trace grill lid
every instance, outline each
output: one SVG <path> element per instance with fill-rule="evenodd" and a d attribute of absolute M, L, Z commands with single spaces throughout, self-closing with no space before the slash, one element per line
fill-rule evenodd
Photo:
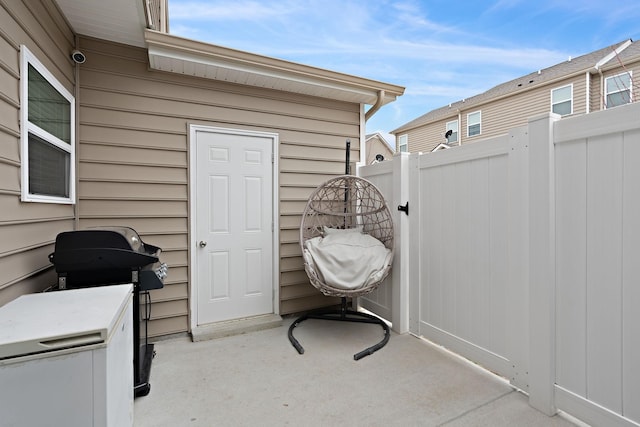
<path fill-rule="evenodd" d="M 167 274 L 167 266 L 159 261 L 160 248 L 149 244 L 144 243 L 136 231 L 128 227 L 100 227 L 88 229 L 58 233 L 55 245 L 55 251 L 49 255 L 50 262 L 54 264 L 58 277 L 58 286 L 62 289 L 73 287 L 102 285 L 107 284 L 130 283 L 138 284 L 141 290 L 159 289 L 163 287 L 163 281 Z"/>
<path fill-rule="evenodd" d="M 103 227 L 83 230 L 64 232 L 57 235 L 55 247 L 55 252 L 49 255 L 49 259 L 55 266 L 57 273 L 84 270 L 97 270 L 113 268 L 139 268 L 159 261 L 160 248 L 143 243 L 137 232 L 129 227 Z"/>

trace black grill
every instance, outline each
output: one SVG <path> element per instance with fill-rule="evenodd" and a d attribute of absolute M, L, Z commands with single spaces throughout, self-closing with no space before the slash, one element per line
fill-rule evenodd
<path fill-rule="evenodd" d="M 50 262 L 54 264 L 58 277 L 58 290 L 129 283 L 134 284 L 133 299 L 133 317 L 139 321 L 134 323 L 133 339 L 134 351 L 134 393 L 136 397 L 148 394 L 150 387 L 149 381 L 151 362 L 154 354 L 153 345 L 148 343 L 147 334 L 147 326 L 150 315 L 150 303 L 149 290 L 162 288 L 168 267 L 160 261 L 161 248 L 143 242 L 136 231 L 127 227 L 102 227 L 61 233 L 56 238 L 55 251 L 49 255 Z"/>

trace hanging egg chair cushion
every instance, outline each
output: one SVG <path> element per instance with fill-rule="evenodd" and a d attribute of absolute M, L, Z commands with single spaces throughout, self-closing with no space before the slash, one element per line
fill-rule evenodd
<path fill-rule="evenodd" d="M 344 230 L 326 227 L 324 235 L 312 238 L 306 241 L 304 245 L 304 254 L 305 262 L 317 272 L 320 279 L 327 285 L 336 289 L 355 290 L 367 287 L 374 283 L 381 281 L 387 273 L 392 260 L 392 251 L 388 249 L 376 238 L 361 232 L 361 228 L 348 229 Z"/>

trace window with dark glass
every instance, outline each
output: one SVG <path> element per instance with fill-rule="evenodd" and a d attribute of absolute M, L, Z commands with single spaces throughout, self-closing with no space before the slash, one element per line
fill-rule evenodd
<path fill-rule="evenodd" d="M 74 203 L 73 163 L 74 151 L 74 98 L 26 47 L 22 46 L 22 90 L 27 102 L 21 105 L 22 127 L 22 200 L 27 201 L 35 201 L 55 203 Z"/>
<path fill-rule="evenodd" d="M 632 86 L 632 78 L 631 71 L 613 76 L 605 78 L 605 90 L 606 108 L 609 108 L 630 103 L 632 100 L 632 94 L 631 90 Z"/>
<path fill-rule="evenodd" d="M 408 135 L 405 134 L 398 137 L 398 151 L 401 152 L 408 152 Z"/>
<path fill-rule="evenodd" d="M 468 132 L 467 135 L 468 137 L 479 135 L 481 132 L 481 112 L 480 111 L 472 113 L 467 115 L 467 128 Z"/>
<path fill-rule="evenodd" d="M 557 114 L 564 115 L 572 114 L 572 85 L 568 85 L 566 86 L 554 89 L 551 91 L 552 105 L 552 112 Z"/>

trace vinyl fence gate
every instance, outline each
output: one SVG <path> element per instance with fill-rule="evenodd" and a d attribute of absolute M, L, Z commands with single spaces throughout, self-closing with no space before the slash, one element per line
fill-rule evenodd
<path fill-rule="evenodd" d="M 513 129 L 506 135 L 428 154 L 397 154 L 393 160 L 359 168 L 359 175 L 373 182 L 383 192 L 392 210 L 409 202 L 409 215 L 396 211 L 396 255 L 393 274 L 377 291 L 359 300 L 360 305 L 392 321 L 394 330 L 401 333 L 410 332 L 446 347 L 504 377 L 528 394 L 530 405 L 550 415 L 561 409 L 593 425 L 640 426 L 640 163 L 640 103 L 565 119 L 551 113 L 531 119 L 527 126 Z"/>

